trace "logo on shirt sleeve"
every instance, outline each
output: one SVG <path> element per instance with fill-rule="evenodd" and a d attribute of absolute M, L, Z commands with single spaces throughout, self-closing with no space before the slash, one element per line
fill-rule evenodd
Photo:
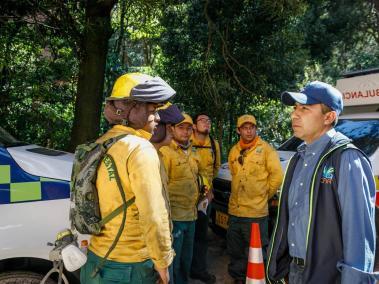
<path fill-rule="evenodd" d="M 331 167 L 325 166 L 323 170 L 321 179 L 321 183 L 326 184 L 331 184 L 333 179 L 335 170 L 334 167 Z"/>

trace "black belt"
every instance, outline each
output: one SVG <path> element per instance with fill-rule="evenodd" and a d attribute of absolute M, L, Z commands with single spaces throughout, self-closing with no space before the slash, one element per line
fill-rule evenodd
<path fill-rule="evenodd" d="M 294 263 L 301 267 L 304 267 L 305 266 L 305 262 L 304 259 L 295 257 L 292 258 Z"/>

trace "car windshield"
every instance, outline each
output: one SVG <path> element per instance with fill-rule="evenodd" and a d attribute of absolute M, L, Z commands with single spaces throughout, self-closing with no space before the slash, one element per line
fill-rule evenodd
<path fill-rule="evenodd" d="M 335 129 L 348 137 L 353 140 L 354 145 L 355 145 L 362 150 L 369 156 L 372 155 L 379 146 L 379 119 L 364 119 L 360 120 L 352 119 L 341 119 L 338 123 Z M 296 137 L 292 137 L 292 138 L 288 140 L 279 147 L 278 150 L 285 151 L 295 151 L 302 141 Z"/>
<path fill-rule="evenodd" d="M 26 145 L 27 143 L 22 142 L 18 140 L 1 127 L 0 128 L 0 146 L 7 147 L 17 146 Z"/>
<path fill-rule="evenodd" d="M 344 134 L 348 137 L 353 140 L 354 145 L 361 149 L 363 151 L 369 156 L 372 155 L 379 146 L 379 119 L 373 120 L 358 120 L 342 119 L 336 127 L 336 130 Z"/>

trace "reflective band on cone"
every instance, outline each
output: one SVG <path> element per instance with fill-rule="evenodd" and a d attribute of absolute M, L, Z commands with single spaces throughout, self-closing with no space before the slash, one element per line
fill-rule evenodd
<path fill-rule="evenodd" d="M 260 280 L 258 280 L 247 278 L 246 280 L 246 284 L 264 284 L 266 283 L 264 279 Z"/>
<path fill-rule="evenodd" d="M 248 264 L 247 271 L 246 284 L 266 284 L 265 277 L 265 271 L 262 253 L 262 249 L 261 242 L 259 224 L 257 223 L 252 223 L 251 229 L 251 233 L 249 253 Z"/>
<path fill-rule="evenodd" d="M 251 248 L 250 246 L 249 251 L 249 262 L 252 263 L 263 263 L 263 257 L 261 252 L 261 248 Z"/>

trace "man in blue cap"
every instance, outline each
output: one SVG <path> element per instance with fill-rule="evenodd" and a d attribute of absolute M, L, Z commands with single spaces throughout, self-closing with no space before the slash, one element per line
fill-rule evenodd
<path fill-rule="evenodd" d="M 289 163 L 283 183 L 277 220 L 270 244 L 267 268 L 267 275 L 270 280 L 279 280 L 289 277 L 289 283 L 375 283 L 375 275 L 373 274 L 375 245 L 375 225 L 374 220 L 375 184 L 370 163 L 367 157 L 349 141 L 351 140 L 335 130 L 334 126 L 343 108 L 342 95 L 338 90 L 326 83 L 316 81 L 309 83 L 301 92 L 284 92 L 281 96 L 282 102 L 293 107 L 291 118 L 294 135 L 304 141 L 298 148 L 297 152 Z"/>

